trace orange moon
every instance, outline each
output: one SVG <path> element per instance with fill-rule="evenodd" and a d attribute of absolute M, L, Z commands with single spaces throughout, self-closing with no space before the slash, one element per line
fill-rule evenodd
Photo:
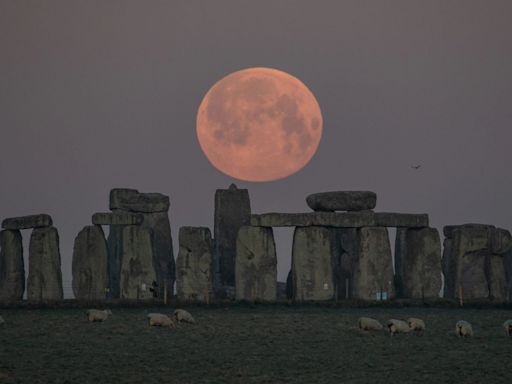
<path fill-rule="evenodd" d="M 311 91 L 298 79 L 284 72 L 272 68 L 255 67 L 234 72 L 223 78 L 213 85 L 205 95 L 198 109 L 196 129 L 199 143 L 208 160 L 220 171 L 236 179 L 259 182 L 270 181 L 284 178 L 297 172 L 309 162 L 317 150 L 321 138 L 323 121 L 319 105 Z"/>

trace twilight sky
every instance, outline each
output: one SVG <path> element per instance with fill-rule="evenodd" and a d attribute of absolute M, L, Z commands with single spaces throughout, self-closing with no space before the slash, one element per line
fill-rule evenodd
<path fill-rule="evenodd" d="M 131 187 L 146 192 L 161 192 L 170 195 L 175 256 L 178 250 L 177 232 L 181 225 L 213 226 L 213 200 L 215 189 L 227 187 L 231 182 L 249 189 L 253 213 L 309 211 L 304 199 L 308 193 L 332 190 L 371 190 L 377 192 L 377 210 L 429 214 L 432 227 L 469 222 L 481 222 L 512 229 L 512 176 L 509 169 L 512 163 L 512 2 L 508 0 L 370 1 L 241 0 L 193 1 L 28 1 L 0 0 L 0 218 L 43 212 L 51 214 L 60 233 L 65 288 L 70 286 L 71 255 L 74 238 L 82 227 L 91 223 L 91 213 L 108 210 L 108 191 L 114 187 Z M 239 182 L 213 169 L 199 147 L 195 131 L 196 113 L 203 96 L 215 82 L 231 72 L 253 66 L 273 67 L 287 72 L 303 81 L 317 97 L 323 114 L 324 128 L 318 151 L 307 166 L 289 178 L 267 183 Z M 281 281 L 289 268 L 292 229 L 276 230 Z M 29 231 L 24 231 L 26 254 Z M 423 164 L 419 170 L 411 169 L 412 164 Z"/>

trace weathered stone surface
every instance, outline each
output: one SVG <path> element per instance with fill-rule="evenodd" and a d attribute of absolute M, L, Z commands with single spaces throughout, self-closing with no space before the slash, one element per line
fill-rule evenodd
<path fill-rule="evenodd" d="M 238 232 L 236 247 L 235 279 L 236 295 L 236 300 L 248 300 L 275 301 L 277 297 L 277 261 L 273 233 L 272 228 L 243 226 Z"/>
<path fill-rule="evenodd" d="M 15 301 L 22 300 L 25 287 L 25 274 L 23 256 L 23 250 L 21 233 L 17 230 L 4 230 L 0 232 L 0 301 Z"/>
<path fill-rule="evenodd" d="M 235 264 L 237 237 L 239 229 L 243 226 L 249 225 L 251 212 L 249 194 L 247 189 L 239 189 L 233 184 L 227 189 L 218 189 L 215 194 L 215 205 L 214 228 L 215 247 L 213 267 L 214 267 L 214 288 L 216 295 L 222 297 L 225 293 L 225 286 L 235 286 Z"/>
<path fill-rule="evenodd" d="M 124 226 L 116 225 L 110 225 L 109 234 L 107 243 L 108 249 L 108 261 L 107 265 L 108 275 L 108 283 L 109 289 L 107 297 L 111 298 L 120 298 L 120 278 L 123 249 L 123 244 L 122 233 Z"/>
<path fill-rule="evenodd" d="M 256 226 L 278 227 L 285 226 L 297 226 L 301 227 L 312 226 L 327 226 L 347 228 L 372 227 L 376 226 L 389 227 L 408 227 L 415 228 L 428 227 L 428 215 L 424 214 L 375 213 L 371 212 L 346 212 L 342 213 L 336 212 L 315 212 L 311 213 L 277 213 L 257 214 L 251 215 L 251 225 Z"/>
<path fill-rule="evenodd" d="M 387 299 L 394 298 L 393 270 L 391 248 L 387 229 L 378 227 L 365 227 L 358 229 L 357 233 L 358 241 L 358 251 L 355 260 L 352 261 L 352 280 L 349 287 L 351 297 L 366 300 L 374 300 L 384 292 Z"/>
<path fill-rule="evenodd" d="M 59 248 L 59 237 L 57 229 L 53 227 L 37 228 L 32 231 L 29 247 L 29 273 L 27 283 L 27 298 L 31 301 L 63 300 L 63 295 L 61 265 L 61 258 Z"/>
<path fill-rule="evenodd" d="M 462 289 L 462 294 L 464 299 L 487 299 L 489 296 L 489 289 L 485 272 L 486 264 L 485 266 L 486 259 L 485 255 L 479 252 L 472 252 L 466 253 L 460 258 L 460 286 Z M 458 291 L 456 297 L 460 296 Z"/>
<path fill-rule="evenodd" d="M 213 243 L 209 228 L 203 227 L 181 227 L 179 233 L 179 251 L 176 263 L 176 278 L 177 296 L 181 300 L 208 302 L 212 296 L 213 290 L 212 258 L 213 248 Z"/>
<path fill-rule="evenodd" d="M 316 193 L 307 196 L 306 201 L 309 207 L 315 211 L 322 211 L 326 212 L 335 211 L 352 211 L 371 210 L 375 208 L 376 204 L 376 193 L 368 191 L 335 191 L 331 192 Z"/>
<path fill-rule="evenodd" d="M 80 231 L 75 240 L 74 244 L 72 264 L 72 273 L 73 277 L 72 286 L 75 298 L 79 299 L 96 300 L 105 299 L 108 286 L 108 275 L 107 271 L 108 255 L 107 243 L 101 226 L 86 226 Z"/>
<path fill-rule="evenodd" d="M 154 263 L 153 254 L 153 246 L 151 232 L 150 230 L 139 226 L 127 226 L 122 229 L 122 258 L 120 280 L 120 297 L 123 299 L 148 299 L 153 297 L 152 293 L 149 289 L 157 279 Z"/>
<path fill-rule="evenodd" d="M 448 298 L 458 298 L 462 292 L 463 299 L 479 299 L 506 300 L 509 294 L 504 286 L 507 279 L 506 264 L 502 257 L 510 250 L 511 244 L 510 232 L 490 225 L 476 224 L 464 224 L 456 226 L 448 226 L 444 227 L 445 241 L 445 248 L 443 254 L 443 271 L 445 278 L 444 296 Z"/>
<path fill-rule="evenodd" d="M 396 292 L 398 297 L 422 299 L 427 298 L 438 298 L 441 288 L 442 283 L 441 274 L 441 246 L 439 234 L 437 229 L 431 228 L 416 229 L 398 228 L 396 233 L 395 250 L 395 272 Z"/>
<path fill-rule="evenodd" d="M 294 300 L 301 302 L 304 301 L 319 301 L 330 300 L 334 298 L 335 286 L 335 277 L 333 272 L 335 239 L 333 230 L 329 228 L 314 226 L 309 227 L 299 227 L 295 229 L 293 240 L 292 257 L 292 278 L 293 284 Z"/>
<path fill-rule="evenodd" d="M 39 214 L 37 215 L 33 215 L 11 218 L 7 218 L 3 220 L 2 224 L 2 228 L 6 229 L 17 230 L 28 229 L 32 228 L 49 227 L 53 225 L 51 216 L 44 214 Z"/>
<path fill-rule="evenodd" d="M 512 249 L 507 252 L 504 255 L 505 274 L 507 286 L 506 299 L 508 302 L 512 301 Z"/>
<path fill-rule="evenodd" d="M 353 286 L 354 272 L 358 264 L 358 249 L 359 245 L 358 232 L 358 228 L 336 228 L 336 242 L 339 246 L 336 250 L 335 274 L 337 283 L 337 287 L 336 295 L 337 299 L 351 299 L 352 297 L 351 286 Z"/>
<path fill-rule="evenodd" d="M 110 210 L 120 210 L 143 213 L 166 212 L 168 211 L 170 206 L 169 197 L 159 193 L 142 193 L 134 189 L 125 189 L 117 188 L 110 191 Z"/>
<path fill-rule="evenodd" d="M 174 294 L 174 287 L 176 272 L 176 267 L 173 250 L 173 243 L 171 233 L 171 227 L 168 212 L 156 212 L 143 214 L 144 218 L 141 227 L 150 230 L 152 234 L 154 260 L 155 262 L 155 271 L 157 275 L 157 281 L 156 294 L 158 298 L 163 298 L 165 289 L 167 289 L 168 298 L 172 298 Z"/>
<path fill-rule="evenodd" d="M 500 228 L 493 228 L 491 232 L 491 252 L 494 254 L 504 254 L 508 252 L 512 247 L 512 238 L 511 233 L 507 230 Z"/>
<path fill-rule="evenodd" d="M 95 225 L 141 225 L 145 217 L 141 214 L 132 213 L 126 212 L 115 212 L 113 213 L 109 212 L 104 213 L 97 213 L 93 214 L 92 219 L 92 223 Z"/>
<path fill-rule="evenodd" d="M 486 272 L 489 289 L 489 296 L 491 300 L 496 301 L 507 301 L 507 284 L 505 268 L 504 262 L 505 262 L 503 255 L 496 255 L 492 254 L 488 256 L 487 264 L 488 263 Z"/>

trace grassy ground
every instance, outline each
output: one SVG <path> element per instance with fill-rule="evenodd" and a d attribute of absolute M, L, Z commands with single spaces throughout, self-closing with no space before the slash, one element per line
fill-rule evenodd
<path fill-rule="evenodd" d="M 172 308 L 113 308 L 113 317 L 103 323 L 88 323 L 82 309 L 18 309 L 0 310 L 7 324 L 0 328 L 0 383 L 146 383 L 426 383 L 512 383 L 512 338 L 505 338 L 501 324 L 512 315 L 512 311 L 503 309 L 395 308 L 332 308 L 313 306 L 248 306 L 224 307 L 189 307 L 199 323 L 195 325 L 180 325 L 177 330 L 148 328 L 146 318 L 148 312 L 170 313 Z M 372 316 L 384 322 L 390 318 L 422 317 L 427 323 L 425 336 L 403 335 L 391 337 L 384 332 L 369 335 L 363 334 L 354 329 L 359 316 Z M 475 332 L 475 338 L 463 340 L 454 337 L 454 325 L 459 318 L 471 321 Z"/>

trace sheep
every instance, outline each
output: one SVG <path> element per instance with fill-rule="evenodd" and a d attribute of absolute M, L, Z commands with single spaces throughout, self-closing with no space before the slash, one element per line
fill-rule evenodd
<path fill-rule="evenodd" d="M 387 326 L 390 333 L 390 337 L 397 333 L 408 333 L 410 330 L 408 323 L 402 320 L 393 319 L 389 319 L 387 323 Z"/>
<path fill-rule="evenodd" d="M 455 332 L 459 337 L 469 337 L 473 336 L 473 330 L 471 325 L 468 321 L 461 320 L 456 323 Z"/>
<path fill-rule="evenodd" d="M 174 311 L 174 316 L 176 319 L 176 321 L 180 322 L 195 323 L 195 320 L 190 313 L 182 309 L 178 309 Z"/>
<path fill-rule="evenodd" d="M 98 321 L 101 322 L 105 321 L 108 317 L 112 315 L 111 311 L 107 309 L 107 310 L 90 309 L 86 311 L 86 315 L 89 322 L 94 322 Z"/>
<path fill-rule="evenodd" d="M 381 323 L 375 319 L 366 317 L 362 317 L 358 319 L 358 325 L 359 329 L 366 331 L 379 331 L 383 330 L 383 327 Z"/>
<path fill-rule="evenodd" d="M 176 327 L 174 323 L 170 317 L 164 314 L 158 313 L 150 313 L 147 315 L 149 327 L 153 326 L 168 327 L 172 329 L 175 329 Z"/>
<path fill-rule="evenodd" d="M 425 323 L 422 319 L 416 318 L 408 318 L 407 320 L 408 326 L 409 324 L 410 331 L 413 331 L 419 334 L 421 334 L 425 331 L 426 325 L 425 327 Z"/>
<path fill-rule="evenodd" d="M 510 320 L 506 320 L 503 324 L 503 326 L 505 330 L 507 336 L 512 336 L 512 319 L 508 319 Z"/>

